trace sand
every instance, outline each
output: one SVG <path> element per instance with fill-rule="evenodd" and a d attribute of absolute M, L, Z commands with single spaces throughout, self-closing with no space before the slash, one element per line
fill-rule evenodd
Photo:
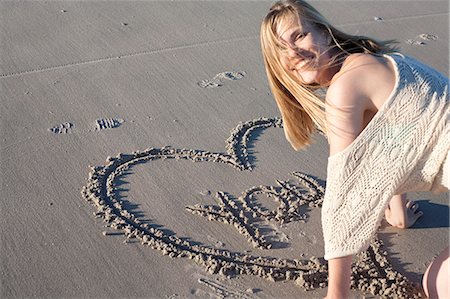
<path fill-rule="evenodd" d="M 271 3 L 266 1 L 151 1 L 95 2 L 56 1 L 50 2 L 9 1 L 0 3 L 2 37 L 0 67 L 2 125 L 1 130 L 1 298 L 43 297 L 250 298 L 318 298 L 326 294 L 326 267 L 320 223 L 320 209 L 326 177 L 327 143 L 318 133 L 314 144 L 304 152 L 294 152 L 284 138 L 278 111 L 268 88 L 258 42 L 259 24 Z M 418 200 L 425 214 L 412 229 L 400 230 L 384 226 L 368 251 L 354 259 L 352 293 L 358 296 L 420 298 L 419 278 L 434 256 L 448 244 L 448 194 L 410 193 L 409 198 Z M 397 39 L 402 51 L 427 63 L 448 75 L 448 4 L 442 1 L 424 2 L 382 1 L 336 2 L 314 1 L 315 6 L 339 27 L 351 33 L 365 34 L 384 39 Z"/>

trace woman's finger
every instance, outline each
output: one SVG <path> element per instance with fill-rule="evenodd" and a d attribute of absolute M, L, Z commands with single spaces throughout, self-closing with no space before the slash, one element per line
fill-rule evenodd
<path fill-rule="evenodd" d="M 408 201 L 406 204 L 406 208 L 410 209 L 414 211 L 415 211 L 419 208 L 419 204 L 416 202 L 412 201 Z"/>

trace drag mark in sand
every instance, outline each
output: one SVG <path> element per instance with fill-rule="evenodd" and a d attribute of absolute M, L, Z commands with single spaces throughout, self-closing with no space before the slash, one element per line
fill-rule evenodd
<path fill-rule="evenodd" d="M 214 295 L 216 295 L 220 298 L 235 298 L 252 299 L 252 296 L 251 296 L 243 291 L 233 290 L 216 281 L 211 280 L 206 278 L 200 278 L 199 277 L 198 282 L 205 285 L 214 291 Z"/>
<path fill-rule="evenodd" d="M 65 122 L 65 123 L 60 124 L 54 127 L 47 129 L 51 132 L 55 134 L 67 134 L 71 133 L 73 126 L 73 124 L 69 122 Z"/>
<path fill-rule="evenodd" d="M 239 124 L 232 132 L 227 141 L 226 153 L 214 153 L 202 150 L 178 149 L 170 147 L 152 148 L 127 154 L 120 154 L 115 157 L 108 157 L 105 165 L 92 167 L 87 184 L 81 191 L 84 198 L 96 208 L 95 216 L 103 220 L 108 227 L 121 231 L 127 239 L 137 239 L 144 245 L 172 258 L 188 258 L 202 266 L 211 274 L 217 274 L 232 276 L 243 274 L 259 276 L 273 281 L 292 280 L 299 286 L 307 290 L 327 286 L 327 266 L 325 262 L 314 257 L 302 260 L 257 256 L 194 244 L 175 235 L 169 235 L 155 225 L 146 224 L 124 208 L 123 203 L 118 197 L 116 182 L 131 167 L 136 164 L 161 159 L 188 160 L 194 162 L 210 162 L 221 163 L 241 171 L 251 171 L 252 167 L 248 159 L 247 147 L 251 132 L 257 128 L 282 127 L 281 119 L 260 118 Z M 212 220 L 227 222 L 236 226 L 240 232 L 250 238 L 255 247 L 270 248 L 268 243 L 251 224 L 252 217 L 278 222 L 305 220 L 300 210 L 303 206 L 320 207 L 323 196 L 323 188 L 313 177 L 297 172 L 293 174 L 301 183 L 301 187 L 295 186 L 287 182 L 278 181 L 278 187 L 259 186 L 250 188 L 235 202 L 224 192 L 218 192 L 219 206 L 207 206 L 187 207 L 194 213 L 204 215 Z M 384 297 L 411 298 L 420 298 L 419 288 L 393 269 L 382 250 L 380 241 L 374 241 L 367 251 L 357 255 L 352 272 L 352 287 L 367 292 Z M 277 198 L 280 204 L 276 211 L 270 212 L 258 209 L 253 203 L 255 195 L 263 193 Z"/>
<path fill-rule="evenodd" d="M 213 88 L 217 87 L 222 86 L 222 82 L 224 79 L 227 80 L 233 80 L 231 81 L 243 79 L 242 78 L 247 74 L 245 72 L 239 71 L 227 71 L 218 74 L 214 76 L 214 78 L 210 80 L 203 80 L 197 83 L 200 87 L 205 88 Z"/>
<path fill-rule="evenodd" d="M 177 45 L 169 47 L 154 49 L 131 53 L 126 53 L 104 57 L 97 58 L 97 59 L 77 61 L 58 65 L 48 66 L 38 66 L 37 68 L 19 71 L 15 71 L 7 73 L 0 73 L 0 79 L 10 77 L 42 72 L 51 71 L 59 69 L 68 68 L 84 65 L 106 62 L 132 57 L 157 54 L 172 51 L 188 49 L 205 46 L 209 46 L 227 43 L 237 42 L 242 41 L 246 41 L 250 39 L 258 39 L 258 35 L 252 35 L 248 36 L 234 37 L 226 39 L 213 40 L 188 44 Z"/>

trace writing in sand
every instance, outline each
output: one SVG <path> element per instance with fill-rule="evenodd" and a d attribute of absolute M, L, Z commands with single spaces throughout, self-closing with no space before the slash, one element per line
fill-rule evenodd
<path fill-rule="evenodd" d="M 187 258 L 204 267 L 207 272 L 224 276 L 247 275 L 254 275 L 273 281 L 292 280 L 300 287 L 307 290 L 326 287 L 327 267 L 324 260 L 314 257 L 306 259 L 286 259 L 275 257 L 259 256 L 199 245 L 180 238 L 174 234 L 169 235 L 155 225 L 142 221 L 126 209 L 118 194 L 116 184 L 120 177 L 134 165 L 161 159 L 187 160 L 194 162 L 206 162 L 221 163 L 241 171 L 252 171 L 252 166 L 249 160 L 248 146 L 253 132 L 271 127 L 283 127 L 279 118 L 258 118 L 240 124 L 231 131 L 231 136 L 226 140 L 226 153 L 215 153 L 203 150 L 181 149 L 169 147 L 152 148 L 127 154 L 120 153 L 115 157 L 108 157 L 105 165 L 92 167 L 87 184 L 83 187 L 81 192 L 84 198 L 96 208 L 94 215 L 104 221 L 108 227 L 121 231 L 127 239 L 138 239 L 141 244 L 159 252 L 167 258 Z M 236 199 L 221 191 L 216 194 L 217 205 L 197 205 L 181 207 L 194 214 L 206 217 L 210 220 L 231 225 L 255 247 L 270 250 L 272 245 L 254 224 L 256 220 L 270 221 L 280 224 L 306 220 L 306 216 L 302 211 L 302 207 L 320 208 L 323 200 L 324 189 L 314 177 L 300 172 L 295 172 L 291 174 L 297 180 L 297 184 L 277 180 L 277 186 L 254 186 L 246 190 Z M 352 288 L 383 297 L 414 298 L 421 298 L 420 288 L 394 269 L 386 257 L 381 241 L 374 240 L 367 251 L 358 255 L 354 262 L 352 270 Z M 279 206 L 274 210 L 261 209 L 257 202 L 257 196 L 263 194 L 273 199 Z"/>

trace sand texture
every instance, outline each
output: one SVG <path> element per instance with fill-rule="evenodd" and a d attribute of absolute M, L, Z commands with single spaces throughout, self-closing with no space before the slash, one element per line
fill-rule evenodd
<path fill-rule="evenodd" d="M 278 111 L 267 84 L 259 44 L 259 24 L 272 2 L 258 1 L 1 1 L 0 5 L 1 19 L 0 80 L 1 134 L 0 155 L 1 190 L 0 298 L 137 298 L 320 298 L 325 295 L 327 266 L 323 258 L 323 242 L 320 224 L 320 211 L 325 186 L 328 149 L 325 138 L 317 133 L 314 145 L 301 152 L 294 152 L 285 140 Z M 380 298 L 421 298 L 420 278 L 433 257 L 448 244 L 449 211 L 448 194 L 410 193 L 409 198 L 418 200 L 425 214 L 412 229 L 400 230 L 383 225 L 368 251 L 356 256 L 352 272 L 352 293 L 359 297 Z M 315 6 L 340 28 L 354 34 L 370 35 L 380 39 L 396 39 L 403 53 L 414 56 L 448 75 L 448 3 L 444 1 L 314 1 Z"/>

